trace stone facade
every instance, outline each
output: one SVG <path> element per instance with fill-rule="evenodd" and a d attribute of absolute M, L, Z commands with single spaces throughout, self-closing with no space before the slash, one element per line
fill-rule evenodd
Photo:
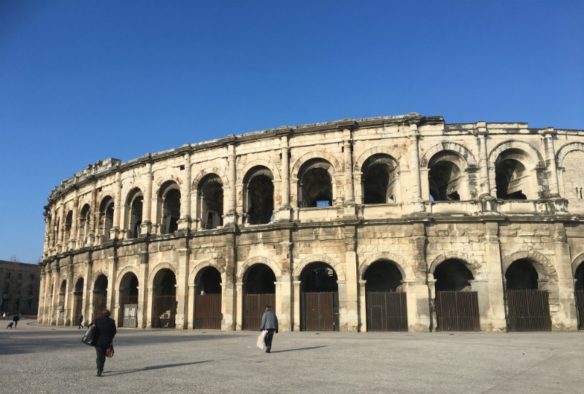
<path fill-rule="evenodd" d="M 6 312 L 8 315 L 17 313 L 29 315 L 36 315 L 38 310 L 40 277 L 41 271 L 38 265 L 9 261 L 0 260 L 0 314 Z"/>
<path fill-rule="evenodd" d="M 523 123 L 495 123 L 445 124 L 443 117 L 412 115 L 359 119 L 276 129 L 233 136 L 153 154 L 123 163 L 113 158 L 90 166 L 53 190 L 45 211 L 46 225 L 39 320 L 43 324 L 71 325 L 80 313 L 91 317 L 93 306 L 107 306 L 120 321 L 126 304 L 137 304 L 136 327 L 198 328 L 198 296 L 208 294 L 209 266 L 220 274 L 220 328 L 224 330 L 246 329 L 247 294 L 268 274 L 268 285 L 254 293 L 272 292 L 282 330 L 310 329 L 304 320 L 303 292 L 330 282 L 337 301 L 335 330 L 368 331 L 367 293 L 374 285 L 383 290 L 383 274 L 396 283 L 385 290 L 407 294 L 407 330 L 426 331 L 438 325 L 435 303 L 437 290 L 473 291 L 477 294 L 481 331 L 501 331 L 509 327 L 508 289 L 522 286 L 523 277 L 532 277 L 535 288 L 548 292 L 552 330 L 575 330 L 578 324 L 574 286 L 583 286 L 581 263 L 584 259 L 584 174 L 579 166 L 584 162 L 584 132 L 575 130 L 534 129 Z M 260 274 L 248 274 L 261 264 Z"/>

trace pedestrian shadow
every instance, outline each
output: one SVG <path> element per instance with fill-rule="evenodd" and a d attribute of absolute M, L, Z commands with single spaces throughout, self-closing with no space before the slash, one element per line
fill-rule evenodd
<path fill-rule="evenodd" d="M 104 371 L 103 376 L 111 376 L 127 374 L 139 372 L 143 372 L 147 371 L 156 370 L 175 367 L 188 366 L 205 363 L 212 361 L 210 360 L 206 360 L 202 361 L 183 363 L 178 363 L 158 365 L 149 366 L 142 368 L 131 369 L 108 372 L 110 371 Z"/>
<path fill-rule="evenodd" d="M 271 353 L 276 353 L 289 352 L 296 351 L 311 350 L 320 348 L 327 347 L 327 345 L 323 345 L 319 346 L 315 346 L 299 348 L 290 349 L 278 350 L 271 351 Z"/>

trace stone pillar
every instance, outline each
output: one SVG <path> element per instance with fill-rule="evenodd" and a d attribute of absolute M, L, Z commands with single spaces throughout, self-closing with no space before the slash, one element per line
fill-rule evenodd
<path fill-rule="evenodd" d="M 235 286 L 236 286 L 236 320 L 235 329 L 240 332 L 243 328 L 242 326 L 243 316 L 243 282 L 237 281 Z"/>
<path fill-rule="evenodd" d="M 559 191 L 558 172 L 556 160 L 555 156 L 554 139 L 556 133 L 553 128 L 549 128 L 544 130 L 544 134 L 546 151 L 546 156 L 548 168 L 549 189 L 550 197 L 555 198 L 559 197 Z"/>
<path fill-rule="evenodd" d="M 58 299 L 59 285 L 58 278 L 59 280 L 58 261 L 57 264 L 57 268 L 52 273 L 53 278 L 52 283 L 54 284 L 52 289 L 51 302 L 50 325 L 57 325 L 58 309 Z"/>
<path fill-rule="evenodd" d="M 222 302 L 221 306 L 223 319 L 222 320 L 222 330 L 227 331 L 233 331 L 235 328 L 235 315 L 236 311 L 235 298 L 235 278 L 237 255 L 236 250 L 235 233 L 229 233 L 224 236 L 226 241 L 225 248 L 226 252 L 225 257 L 225 271 L 222 275 Z"/>
<path fill-rule="evenodd" d="M 359 286 L 359 332 L 367 332 L 367 320 L 366 297 L 366 280 L 358 280 Z"/>
<path fill-rule="evenodd" d="M 230 144 L 228 147 L 228 169 L 227 173 L 229 185 L 226 195 L 226 211 L 224 219 L 224 225 L 235 225 L 236 221 L 236 199 L 237 195 L 236 184 L 237 179 L 236 176 L 236 153 L 234 144 Z"/>
<path fill-rule="evenodd" d="M 479 197 L 487 196 L 491 195 L 489 175 L 489 168 L 487 146 L 487 141 L 488 131 L 486 127 L 486 122 L 477 122 L 477 130 L 476 134 L 479 147 Z"/>
<path fill-rule="evenodd" d="M 500 329 L 494 330 L 494 328 L 490 318 L 491 313 L 490 308 L 489 289 L 489 285 L 488 281 L 485 276 L 481 275 L 477 275 L 474 280 L 469 281 L 472 291 L 477 293 L 480 327 L 480 331 L 501 331 Z"/>
<path fill-rule="evenodd" d="M 145 328 L 151 324 L 148 311 L 149 310 L 148 297 L 149 290 L 151 290 L 148 285 L 148 267 L 149 269 L 148 260 L 148 248 L 146 244 L 145 250 L 141 251 L 141 260 L 138 272 L 138 297 L 137 320 L 137 324 L 138 328 Z"/>
<path fill-rule="evenodd" d="M 145 322 L 142 323 L 145 324 L 145 328 L 152 328 L 153 312 L 153 296 L 155 289 L 154 285 L 149 283 L 146 287 L 147 290 L 145 296 L 145 300 L 143 304 L 144 308 Z"/>
<path fill-rule="evenodd" d="M 121 172 L 116 172 L 116 184 L 114 206 L 114 212 L 113 225 L 110 231 L 110 239 L 116 239 L 120 237 L 120 231 L 123 226 L 121 222 L 122 210 L 123 210 L 122 203 L 122 189 Z"/>
<path fill-rule="evenodd" d="M 503 285 L 503 277 L 501 255 L 501 249 L 499 237 L 499 224 L 496 222 L 485 222 L 485 239 L 484 244 L 486 260 L 485 262 L 486 278 L 486 286 L 488 287 L 485 292 L 488 294 L 488 310 L 485 314 L 480 308 L 481 317 L 486 315 L 491 326 L 484 324 L 481 319 L 481 329 L 492 331 L 506 331 L 505 298 L 505 289 Z"/>
<path fill-rule="evenodd" d="M 84 246 L 84 241 L 79 239 L 79 204 L 78 189 L 75 192 L 75 197 L 72 210 L 72 218 L 71 227 L 69 231 L 69 238 L 65 242 L 67 246 L 67 249 L 75 249 L 77 245 L 81 247 Z"/>
<path fill-rule="evenodd" d="M 279 281 L 275 282 L 276 288 L 276 309 L 278 317 L 280 330 L 284 332 L 287 331 L 292 331 L 292 290 L 293 292 L 292 285 L 291 276 L 289 272 L 285 272 L 279 279 Z"/>
<path fill-rule="evenodd" d="M 280 142 L 281 170 L 281 205 L 277 217 L 278 220 L 283 220 L 288 221 L 291 219 L 290 202 L 290 183 L 289 170 L 290 172 L 289 163 L 289 155 L 288 136 L 286 135 L 282 135 Z"/>
<path fill-rule="evenodd" d="M 192 190 L 190 198 L 191 200 L 191 211 L 190 215 L 191 219 L 191 229 L 194 231 L 200 231 L 200 217 L 198 200 L 199 199 L 198 194 L 198 190 L 195 186 Z"/>
<path fill-rule="evenodd" d="M 355 250 L 356 244 L 356 227 L 352 226 L 346 226 L 344 230 L 345 244 L 345 277 L 346 281 L 345 286 L 345 294 L 342 294 L 339 287 L 339 305 L 341 314 L 340 317 L 340 330 L 345 331 L 354 332 L 358 331 L 359 326 L 358 291 L 358 268 L 357 255 Z M 344 302 L 340 301 L 344 298 Z"/>
<path fill-rule="evenodd" d="M 83 304 L 82 308 L 84 317 L 86 321 L 93 321 L 93 311 L 92 304 L 93 300 L 92 293 L 93 286 L 92 282 L 93 278 L 93 274 L 92 269 L 93 263 L 91 255 L 89 255 L 85 266 L 86 272 L 85 270 L 84 290 L 83 288 L 82 304 Z"/>
<path fill-rule="evenodd" d="M 407 308 L 408 331 L 426 331 L 428 327 L 428 321 L 419 322 L 418 300 L 426 300 L 426 302 L 422 301 L 424 306 L 428 306 L 427 299 L 427 288 L 423 282 L 413 279 L 411 280 L 402 280 L 401 284 L 403 289 L 402 291 L 406 294 Z M 419 290 L 422 294 L 417 294 Z"/>
<path fill-rule="evenodd" d="M 143 208 L 141 230 L 141 236 L 145 236 L 151 233 L 152 229 L 152 205 L 153 195 L 152 191 L 153 185 L 153 181 L 152 164 L 150 161 L 147 165 L 146 181 L 146 188 L 144 197 L 143 202 Z"/>
<path fill-rule="evenodd" d="M 294 317 L 293 322 L 293 331 L 301 331 L 301 319 L 300 314 L 301 316 L 300 305 L 300 293 L 301 281 L 297 280 L 293 280 L 293 285 L 294 290 L 293 296 L 293 313 Z"/>
<path fill-rule="evenodd" d="M 412 192 L 412 199 L 414 202 L 414 212 L 424 212 L 424 206 L 422 201 L 421 190 L 420 168 L 419 161 L 419 132 L 416 124 L 411 124 L 410 127 L 408 139 L 410 140 L 410 176 L 413 189 Z"/>
<path fill-rule="evenodd" d="M 435 285 L 436 281 L 433 274 L 429 273 L 428 275 L 427 286 L 428 293 L 431 303 L 431 307 L 429 310 L 429 314 L 432 324 L 432 328 L 435 332 L 438 324 L 437 319 L 435 303 L 436 297 Z"/>
<path fill-rule="evenodd" d="M 188 282 L 188 293 L 187 306 L 186 317 L 187 315 L 186 324 L 187 328 L 195 328 L 194 325 L 194 318 L 195 296 L 195 286 L 194 282 L 192 283 Z"/>
<path fill-rule="evenodd" d="M 182 178 L 181 192 L 180 219 L 178 222 L 178 230 L 186 230 L 190 229 L 191 216 L 191 158 L 190 153 L 186 153 L 184 156 L 185 167 Z"/>
<path fill-rule="evenodd" d="M 554 232 L 553 236 L 555 249 L 554 257 L 555 261 L 554 265 L 556 269 L 558 277 L 558 303 L 556 312 L 553 311 L 554 307 L 551 302 L 550 305 L 552 324 L 552 330 L 577 330 L 577 314 L 574 291 L 574 281 L 572 271 L 569 245 L 567 242 L 566 231 L 563 223 L 554 223 Z M 552 301 L 553 293 L 549 296 Z"/>
<path fill-rule="evenodd" d="M 432 318 L 432 311 L 430 305 L 433 299 L 428 287 L 433 285 L 433 277 L 429 270 L 426 258 L 426 250 L 427 240 L 424 223 L 415 223 L 413 226 L 413 231 L 409 241 L 412 255 L 411 259 L 413 263 L 412 277 L 407 277 L 403 279 L 406 284 L 408 312 L 408 327 L 410 331 L 423 332 L 435 328 L 435 319 Z M 415 304 L 416 315 L 410 317 L 410 305 Z"/>
<path fill-rule="evenodd" d="M 117 247 L 114 247 L 112 251 L 113 252 L 112 256 L 108 256 L 108 282 L 107 297 L 106 304 L 109 309 L 114 317 L 119 316 L 119 298 L 117 294 L 117 287 L 116 289 L 118 265 Z"/>
<path fill-rule="evenodd" d="M 188 297 L 188 265 L 190 252 L 187 244 L 185 248 L 178 249 L 178 271 L 176 276 L 177 284 L 176 291 L 177 307 L 175 319 L 175 327 L 181 329 L 186 329 L 188 324 L 187 313 Z M 188 240 L 184 241 L 188 243 Z"/>

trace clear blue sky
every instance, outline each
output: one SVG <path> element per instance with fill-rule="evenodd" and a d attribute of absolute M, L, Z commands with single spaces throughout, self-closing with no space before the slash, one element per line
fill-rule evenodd
<path fill-rule="evenodd" d="M 274 127 L 347 118 L 409 113 L 445 116 L 447 122 L 502 121 L 526 121 L 535 127 L 584 128 L 584 1 L 340 1 L 104 1 L 36 1 L 0 0 L 0 258 L 36 262 L 42 254 L 43 206 L 52 188 L 90 163 L 109 157 L 128 160 L 145 154 L 230 134 Z"/>

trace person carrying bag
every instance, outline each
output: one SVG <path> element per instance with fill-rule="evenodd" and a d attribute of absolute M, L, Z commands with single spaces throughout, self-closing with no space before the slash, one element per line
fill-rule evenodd
<path fill-rule="evenodd" d="M 97 375 L 95 376 L 101 377 L 103 372 L 106 357 L 109 349 L 110 349 L 109 354 L 113 357 L 113 339 L 117 332 L 115 321 L 110 318 L 110 310 L 104 309 L 101 314 L 101 317 L 95 320 L 95 335 L 94 344 L 96 351 L 96 357 Z"/>

